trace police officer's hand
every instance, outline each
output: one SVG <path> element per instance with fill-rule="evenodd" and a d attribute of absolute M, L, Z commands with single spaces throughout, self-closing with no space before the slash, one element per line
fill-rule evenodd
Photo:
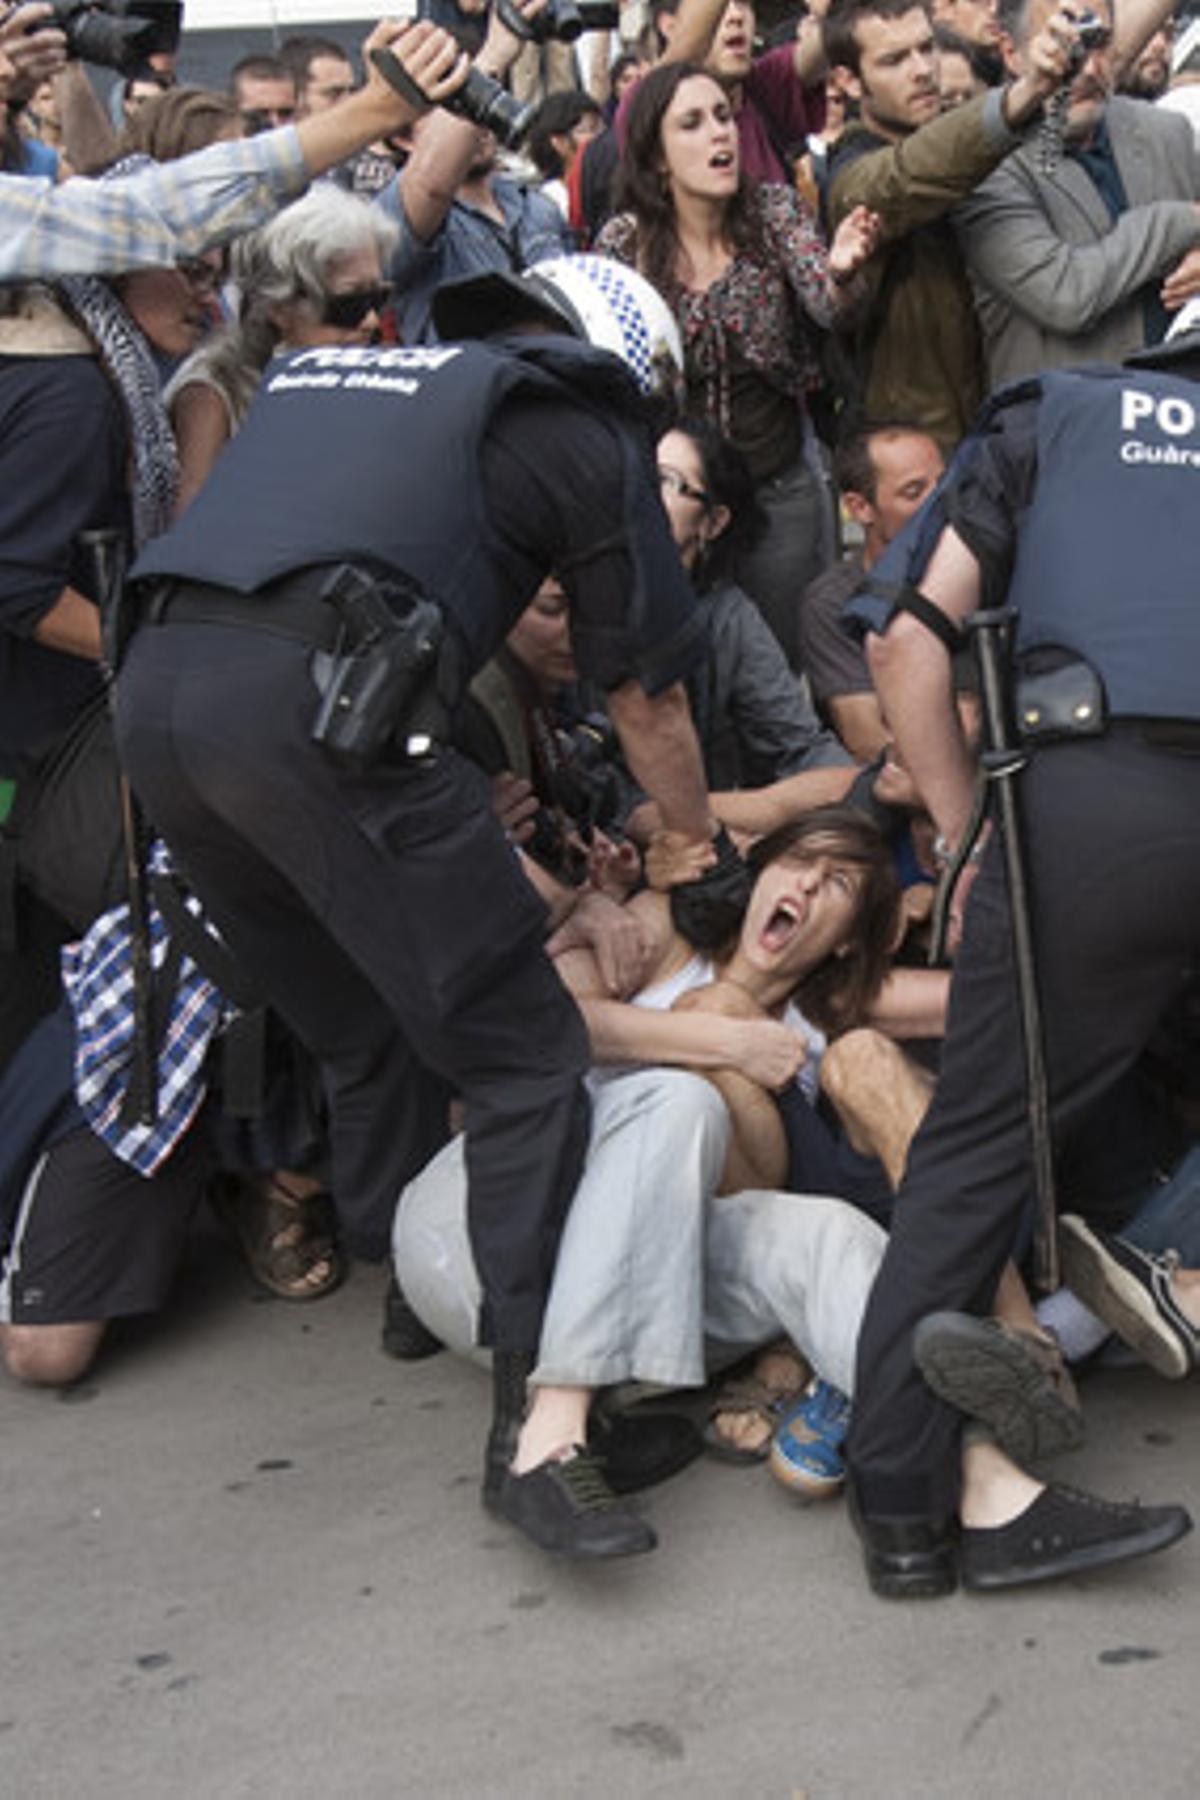
<path fill-rule="evenodd" d="M 1187 252 L 1175 267 L 1169 271 L 1162 284 L 1160 295 L 1164 307 L 1169 311 L 1175 311 L 1200 292 L 1200 246 Z"/>
<path fill-rule="evenodd" d="M 679 883 L 693 881 L 716 862 L 716 854 L 711 840 L 699 840 L 677 831 L 658 829 L 650 836 L 645 859 L 645 872 L 648 885 L 655 890 L 664 891 Z"/>
<path fill-rule="evenodd" d="M 634 993 L 644 984 L 654 958 L 654 948 L 639 919 L 609 897 L 594 890 L 585 890 L 567 919 L 546 943 L 547 953 L 553 957 L 568 949 L 587 948 L 591 950 L 608 994 L 615 998 L 625 998 Z"/>
<path fill-rule="evenodd" d="M 457 91 L 467 79 L 471 61 L 450 33 L 426 20 L 409 21 L 383 20 L 372 31 L 363 44 L 363 60 L 367 75 L 365 93 L 376 104 L 394 115 L 394 121 L 381 135 L 409 124 L 424 110 L 389 84 L 373 60 L 373 51 L 390 50 L 404 73 L 432 109 Z"/>

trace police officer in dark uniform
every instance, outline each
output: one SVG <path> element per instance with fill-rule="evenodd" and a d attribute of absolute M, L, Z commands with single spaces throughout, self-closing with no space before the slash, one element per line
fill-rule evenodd
<path fill-rule="evenodd" d="M 1200 951 L 1200 615 L 1195 586 L 1200 547 L 1200 390 L 1182 375 L 1139 368 L 1050 373 L 996 398 L 929 505 L 944 508 L 944 529 L 915 521 L 847 612 L 865 637 L 880 700 L 903 755 L 950 848 L 967 829 L 976 773 L 952 704 L 951 645 L 963 620 L 979 607 L 1015 607 L 1015 668 L 1049 670 L 1066 699 L 1062 737 L 1034 749 L 1019 781 L 1055 1138 L 1059 1143 L 1131 1068 Z M 886 1256 L 864 1321 L 849 1458 L 855 1512 L 872 1587 L 888 1596 L 943 1594 L 955 1586 L 999 1587 L 1066 1574 L 1164 1547 L 1191 1526 L 1183 1508 L 1115 1505 L 1032 1479 L 1016 1463 L 1056 1409 L 1053 1381 L 1035 1343 L 987 1319 L 1002 1266 L 1016 1248 L 1032 1184 L 1023 1051 L 1003 846 L 996 830 L 962 877 L 955 903 L 962 930 L 937 1093 L 912 1149 Z M 1200 332 L 1176 348 L 1187 376 L 1200 376 Z M 973 1428 L 958 1458 L 963 1411 L 987 1422 L 990 1438 Z M 1102 734 L 1070 736 L 1071 720 L 1093 729 L 1106 712 Z M 936 1399 L 916 1363 L 940 1370 Z"/>
<path fill-rule="evenodd" d="M 465 1100 L 472 1240 L 484 1294 L 479 1340 L 494 1347 L 497 1403 L 484 1498 L 498 1505 L 561 1227 L 587 1147 L 586 1031 L 541 946 L 547 919 L 490 809 L 487 780 L 445 744 L 445 715 L 473 673 L 493 655 L 551 567 L 568 589 L 579 669 L 602 684 L 627 755 L 673 827 L 695 840 L 712 836 L 702 765 L 680 682 L 703 651 L 703 632 L 651 478 L 641 398 L 681 361 L 672 317 L 645 281 L 596 258 L 567 258 L 522 278 L 487 277 L 490 316 L 534 321 L 533 334 L 420 349 L 320 349 L 274 364 L 248 418 L 189 511 L 135 566 L 144 615 L 118 680 L 118 742 L 140 797 L 232 950 L 322 1064 L 332 1112 L 333 1189 L 345 1243 L 364 1255 L 383 1254 L 397 1194 L 443 1139 L 446 1093 Z M 566 1513 L 564 1548 L 598 1556 L 646 1548 L 644 1524 L 588 1487 L 564 1493 L 546 1480 L 545 1510 Z M 346 743 L 373 712 L 377 679 L 385 729 L 377 746 Z"/>

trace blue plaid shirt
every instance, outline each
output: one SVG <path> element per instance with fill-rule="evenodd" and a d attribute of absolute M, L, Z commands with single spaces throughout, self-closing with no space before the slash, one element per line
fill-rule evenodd
<path fill-rule="evenodd" d="M 98 918 L 79 943 L 66 946 L 62 953 L 63 982 L 75 1020 L 75 1088 L 77 1103 L 91 1129 L 117 1157 L 143 1176 L 153 1175 L 192 1124 L 206 1093 L 205 1063 L 212 1041 L 232 1012 L 218 991 L 185 956 L 160 1038 L 157 1119 L 150 1125 L 123 1120 L 122 1113 L 132 1075 L 134 1029 L 132 947 L 128 906 L 123 904 Z M 168 932 L 157 907 L 150 906 L 151 963 L 156 973 L 162 969 L 168 950 Z M 166 873 L 170 867 L 164 845 L 154 844 L 149 861 L 150 868 Z M 199 917 L 199 903 L 188 900 L 189 909 Z"/>
<path fill-rule="evenodd" d="M 261 224 L 307 187 L 309 179 L 296 130 L 288 126 L 252 138 L 218 143 L 187 157 L 102 181 L 77 176 L 58 186 L 44 177 L 0 175 L 0 283 L 53 279 L 70 274 L 107 274 L 174 263 Z"/>

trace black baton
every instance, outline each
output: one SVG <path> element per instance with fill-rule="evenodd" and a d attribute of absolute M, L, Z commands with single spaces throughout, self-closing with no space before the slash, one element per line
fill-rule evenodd
<path fill-rule="evenodd" d="M 1007 674 L 1009 628 L 1016 615 L 1011 607 L 977 611 L 964 622 L 973 636 L 980 675 L 985 749 L 980 762 L 988 787 L 996 792 L 1005 860 L 1025 1066 L 1027 1111 L 1034 1173 L 1033 1277 L 1036 1288 L 1047 1294 L 1059 1286 L 1056 1191 L 1046 1063 L 1017 779 L 1029 759 L 1012 731 Z"/>

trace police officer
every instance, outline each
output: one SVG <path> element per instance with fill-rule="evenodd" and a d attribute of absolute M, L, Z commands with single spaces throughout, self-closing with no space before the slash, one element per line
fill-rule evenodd
<path fill-rule="evenodd" d="M 953 707 L 950 652 L 964 618 L 981 606 L 1013 606 L 1017 670 L 1050 669 L 1065 698 L 1062 738 L 1035 749 L 1020 782 L 1055 1136 L 1059 1139 L 1131 1068 L 1200 948 L 1200 616 L 1194 589 L 1200 540 L 1200 391 L 1178 371 L 1200 377 L 1200 331 L 1177 344 L 1175 373 L 1101 368 L 1045 375 L 1000 395 L 929 505 L 944 508 L 944 529 L 912 526 L 876 571 L 880 590 L 852 601 L 887 720 L 948 847 L 957 845 L 971 813 L 975 771 Z M 883 1595 L 938 1595 L 956 1585 L 953 1515 L 962 1517 L 956 1568 L 967 1588 L 1001 1587 L 1065 1574 L 1161 1548 L 1190 1528 L 1183 1508 L 1114 1505 L 1032 1479 L 1002 1448 L 1043 1450 L 1061 1402 L 1045 1347 L 986 1318 L 1003 1264 L 1015 1248 L 1031 1183 L 1023 1054 L 1002 842 L 995 831 L 963 875 L 955 905 L 962 924 L 940 1080 L 927 1118 L 914 1142 L 884 1263 L 864 1321 L 849 1458 L 856 1517 L 872 1586 Z M 969 1432 L 960 1468 L 956 1449 L 962 1411 L 987 1422 L 991 1438 Z M 1106 710 L 1103 734 L 1069 736 L 1072 722 L 1091 731 Z M 918 1362 L 935 1378 L 946 1406 L 924 1384 Z"/>
<path fill-rule="evenodd" d="M 530 334 L 432 347 L 303 351 L 274 364 L 246 421 L 190 509 L 135 567 L 147 610 L 118 682 L 118 741 L 140 796 L 232 950 L 322 1064 L 332 1111 L 333 1190 L 348 1248 L 382 1255 L 397 1194 L 443 1139 L 446 1092 L 465 1100 L 472 1242 L 484 1291 L 479 1340 L 494 1347 L 497 1403 L 484 1498 L 498 1506 L 561 1226 L 587 1147 L 586 1032 L 541 946 L 546 917 L 490 809 L 487 780 L 444 743 L 444 716 L 473 673 L 491 657 L 552 566 L 570 595 L 573 648 L 581 672 L 602 683 L 626 755 L 671 825 L 694 840 L 712 836 L 702 766 L 681 683 L 703 648 L 703 633 L 651 477 L 639 395 L 678 377 L 679 341 L 666 306 L 641 278 L 594 258 L 566 258 L 525 277 L 484 277 L 482 312 Z M 645 1527 L 583 1479 L 564 1485 L 549 1468 L 536 1496 L 567 1548 L 599 1556 L 645 1548 Z M 373 756 L 312 739 L 321 705 L 336 740 L 380 673 L 400 681 L 385 741 Z M 480 290 L 470 286 L 451 322 L 480 309 Z"/>

